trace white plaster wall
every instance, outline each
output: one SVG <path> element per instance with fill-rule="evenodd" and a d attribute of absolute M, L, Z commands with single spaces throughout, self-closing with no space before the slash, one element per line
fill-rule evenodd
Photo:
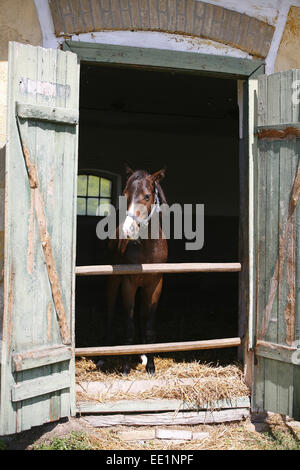
<path fill-rule="evenodd" d="M 87 34 L 80 34 L 72 37 L 72 40 L 120 45 L 124 45 L 140 47 L 147 47 L 222 55 L 227 55 L 237 57 L 250 57 L 248 54 L 238 49 L 208 40 L 193 37 L 191 38 L 179 35 L 151 32 L 111 31 L 100 32 Z M 275 26 L 275 31 L 270 50 L 266 59 L 266 73 L 272 73 L 273 71 L 278 49 L 285 25 L 289 9 L 291 5 L 300 6 L 300 0 L 206 0 L 206 2 L 253 16 Z M 57 48 L 59 43 L 63 42 L 64 38 L 56 38 L 53 24 L 48 3 L 48 0 L 35 0 L 37 10 L 43 35 L 43 43 L 44 47 Z"/>

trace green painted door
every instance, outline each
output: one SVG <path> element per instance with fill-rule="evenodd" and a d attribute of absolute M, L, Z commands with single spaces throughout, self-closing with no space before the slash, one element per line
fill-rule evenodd
<path fill-rule="evenodd" d="M 257 97 L 254 107 L 253 117 L 257 117 L 255 135 L 252 143 L 253 159 L 253 198 L 252 219 L 250 223 L 253 227 L 253 288 L 252 297 L 255 327 L 254 332 L 255 359 L 253 397 L 253 409 L 260 411 L 264 410 L 280 413 L 300 420 L 300 205 L 299 201 L 300 189 L 300 92 L 300 71 L 293 70 L 269 75 L 260 76 L 252 90 Z"/>
<path fill-rule="evenodd" d="M 3 343 L 1 365 L 0 435 L 18 432 L 75 413 L 74 338 L 74 300 L 77 154 L 79 90 L 79 65 L 75 54 L 58 50 L 46 49 L 11 42 L 9 46 L 8 136 L 6 154 L 5 246 Z"/>

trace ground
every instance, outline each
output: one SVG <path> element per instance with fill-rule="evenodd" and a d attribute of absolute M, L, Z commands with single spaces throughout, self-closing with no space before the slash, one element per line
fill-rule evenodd
<path fill-rule="evenodd" d="M 257 450 L 300 450 L 300 423 L 280 415 L 270 414 L 254 415 L 242 421 L 210 425 L 119 426 L 96 428 L 91 425 L 83 415 L 43 425 L 7 438 L 0 438 L 0 449 L 15 450 L 144 450 Z M 249 396 L 249 390 L 244 381 L 242 367 L 238 364 L 219 365 L 191 360 L 190 362 L 168 358 L 155 357 L 156 375 L 155 379 L 145 373 L 143 364 L 137 364 L 127 377 L 122 376 L 118 362 L 112 362 L 110 371 L 102 372 L 97 369 L 94 362 L 89 359 L 79 359 L 76 363 L 77 407 L 82 400 L 101 402 L 119 400 L 172 399 L 201 404 L 226 399 Z M 105 385 L 105 393 L 98 391 L 96 395 L 89 394 L 85 389 L 86 384 Z M 122 387 L 129 384 L 129 391 L 122 391 Z M 191 380 L 191 384 L 183 385 L 186 379 Z M 150 389 L 144 387 L 146 382 L 151 385 Z M 137 386 L 144 383 L 142 391 Z M 178 436 L 178 430 L 183 432 Z M 114 389 L 118 384 L 119 390 Z M 164 383 L 159 386 L 160 381 Z"/>
<path fill-rule="evenodd" d="M 268 415 L 266 419 L 259 417 L 259 421 L 251 422 L 250 419 L 240 422 L 215 425 L 183 426 L 171 426 L 167 429 L 177 429 L 209 433 L 204 438 L 197 440 L 181 441 L 157 439 L 150 439 L 146 440 L 140 439 L 146 435 L 142 431 L 153 431 L 153 427 L 126 427 L 94 428 L 87 423 L 83 417 L 72 418 L 49 424 L 33 429 L 5 439 L 0 437 L 0 448 L 10 450 L 90 450 L 205 450 L 300 450 L 300 422 L 289 420 L 279 415 Z M 126 440 L 135 437 L 135 440 Z"/>

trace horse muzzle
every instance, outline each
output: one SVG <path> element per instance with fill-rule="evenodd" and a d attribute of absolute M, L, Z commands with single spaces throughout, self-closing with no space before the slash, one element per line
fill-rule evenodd
<path fill-rule="evenodd" d="M 125 239 L 133 240 L 137 240 L 139 237 L 139 231 L 140 229 L 138 224 L 132 217 L 128 216 L 127 216 L 125 220 L 122 228 L 123 234 Z"/>

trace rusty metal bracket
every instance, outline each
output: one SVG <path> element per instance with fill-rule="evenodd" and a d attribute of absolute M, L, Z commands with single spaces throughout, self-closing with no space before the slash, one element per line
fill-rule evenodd
<path fill-rule="evenodd" d="M 300 124 L 296 123 L 286 123 L 282 124 L 265 126 L 257 126 L 255 130 L 255 134 L 257 135 L 258 139 L 281 140 L 286 138 L 293 139 L 300 138 Z"/>

